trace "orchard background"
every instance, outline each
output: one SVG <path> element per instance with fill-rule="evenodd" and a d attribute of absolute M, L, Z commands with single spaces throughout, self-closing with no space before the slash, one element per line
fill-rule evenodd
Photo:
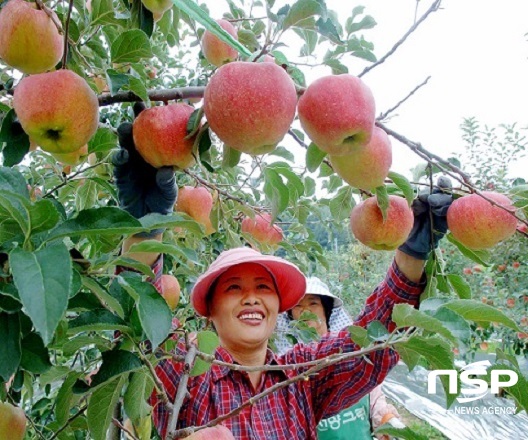
<path fill-rule="evenodd" d="M 28 419 L 27 438 L 53 439 L 118 438 L 123 429 L 141 439 L 155 438 L 146 398 L 158 384 L 152 369 L 171 349 L 173 335 L 199 331 L 199 356 L 191 375 L 206 369 L 216 342 L 205 321 L 195 316 L 187 300 L 195 279 L 222 250 L 248 243 L 266 252 L 274 252 L 299 265 L 304 272 L 326 278 L 355 314 L 369 291 L 381 280 L 393 254 L 369 250 L 351 237 L 347 222 L 352 207 L 369 193 L 346 185 L 333 171 L 327 159 L 295 122 L 285 138 L 273 152 L 259 156 L 241 155 L 223 145 L 203 120 L 194 149 L 198 164 L 176 173 L 178 186 L 204 187 L 213 195 L 212 232 L 191 217 L 179 212 L 169 216 L 151 215 L 138 220 L 118 208 L 110 159 L 117 146 L 117 125 L 133 119 L 133 102 L 144 101 L 148 107 L 183 99 L 200 109 L 204 88 L 216 70 L 202 55 L 199 41 L 206 28 L 237 49 L 243 59 L 269 54 L 288 72 L 302 95 L 312 65 L 323 66 L 326 74 L 352 73 L 366 80 L 371 69 L 383 70 L 383 61 L 391 56 L 396 62 L 399 47 L 440 8 L 441 1 L 433 1 L 416 16 L 415 23 L 387 53 L 378 53 L 367 32 L 377 23 L 359 3 L 350 7 L 349 17 L 336 15 L 322 0 L 274 1 L 227 1 L 222 15 L 237 27 L 238 43 L 215 24 L 206 4 L 177 0 L 157 21 L 140 1 L 89 0 L 40 4 L 55 11 L 68 48 L 63 65 L 83 77 L 99 96 L 100 126 L 88 144 L 87 154 L 67 165 L 40 149 L 34 150 L 17 121 L 11 104 L 21 73 L 1 63 L 0 107 L 3 166 L 0 170 L 0 256 L 2 263 L 0 290 L 0 399 L 22 407 Z M 375 344 L 392 344 L 410 369 L 419 363 L 433 369 L 451 369 L 456 355 L 470 359 L 476 350 L 497 352 L 496 367 L 517 370 L 519 384 L 506 390 L 521 411 L 528 409 L 528 386 L 514 356 L 528 353 L 528 300 L 526 222 L 528 187 L 524 179 L 509 175 L 510 163 L 526 151 L 526 130 L 520 125 L 485 127 L 472 117 L 461 122 L 465 152 L 456 157 L 439 157 L 392 128 L 390 118 L 425 85 L 425 81 L 405 93 L 390 109 L 378 109 L 378 125 L 424 161 L 408 177 L 391 172 L 384 186 L 374 191 L 382 208 L 389 194 L 404 195 L 409 201 L 442 173 L 451 175 L 457 195 L 491 189 L 508 195 L 518 208 L 519 232 L 490 251 L 470 251 L 449 235 L 427 264 L 428 285 L 420 311 L 403 307 L 393 314 L 399 329 L 409 326 L 417 331 L 389 335 L 385 328 L 352 329 L 354 339 L 367 351 Z M 165 253 L 164 272 L 176 276 L 182 288 L 181 300 L 174 313 L 179 327 L 173 329 L 171 309 L 146 280 L 152 270 L 119 251 L 126 236 L 157 227 L 166 227 L 162 243 L 147 241 L 130 250 Z M 285 233 L 279 245 L 265 245 L 241 229 L 242 218 L 268 212 Z M 187 130 L 195 132 L 203 114 L 197 111 Z M 132 267 L 137 273 L 115 275 L 116 266 Z M 447 394 L 448 406 L 457 397 Z"/>

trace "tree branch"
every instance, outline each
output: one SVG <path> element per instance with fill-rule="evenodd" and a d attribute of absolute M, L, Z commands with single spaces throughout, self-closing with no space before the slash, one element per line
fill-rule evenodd
<path fill-rule="evenodd" d="M 357 76 L 361 78 L 364 75 L 377 66 L 385 62 L 405 41 L 418 27 L 431 13 L 436 11 L 440 8 L 441 0 L 435 0 L 431 6 L 420 19 L 413 24 L 413 25 L 399 41 L 390 49 L 388 53 L 383 56 L 383 57 L 373 64 L 367 67 Z"/>
<path fill-rule="evenodd" d="M 432 76 L 428 76 L 425 80 L 413 89 L 406 97 L 401 100 L 394 106 L 383 113 L 379 115 L 377 119 L 382 121 L 386 119 L 388 115 L 398 108 L 406 101 L 418 91 L 421 87 L 425 86 L 431 77 Z"/>
<path fill-rule="evenodd" d="M 49 17 L 55 25 L 57 28 L 60 35 L 64 34 L 61 23 L 57 19 L 56 17 L 50 9 L 46 6 L 45 5 L 42 0 L 35 0 L 36 3 L 39 9 L 43 10 Z"/>
<path fill-rule="evenodd" d="M 62 69 L 66 68 L 67 59 L 68 55 L 68 40 L 69 26 L 71 18 L 71 15 L 73 7 L 73 0 L 70 0 L 69 5 L 68 12 L 66 20 L 64 36 L 64 49 L 62 61 Z"/>
<path fill-rule="evenodd" d="M 162 89 L 152 90 L 148 92 L 149 99 L 152 101 L 159 101 L 166 102 L 172 100 L 195 98 L 200 98 L 204 96 L 205 87 L 183 87 L 185 88 Z M 99 101 L 99 106 L 105 106 L 117 103 L 128 102 L 141 102 L 142 99 L 130 91 L 126 92 L 120 92 L 113 95 L 110 93 L 106 93 L 102 94 L 98 97 Z"/>

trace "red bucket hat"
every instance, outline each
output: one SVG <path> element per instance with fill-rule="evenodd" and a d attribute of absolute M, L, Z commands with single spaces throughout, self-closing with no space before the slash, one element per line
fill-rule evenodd
<path fill-rule="evenodd" d="M 212 285 L 218 278 L 231 267 L 245 263 L 255 263 L 264 267 L 272 276 L 277 287 L 280 301 L 280 305 L 279 312 L 283 312 L 291 308 L 297 304 L 304 295 L 306 290 L 306 279 L 303 273 L 293 264 L 281 258 L 268 255 L 264 255 L 253 249 L 246 247 L 242 247 L 222 252 L 209 267 L 206 272 L 199 277 L 191 293 L 190 299 L 193 306 L 197 313 L 203 316 L 208 316 L 208 309 L 206 300 Z"/>

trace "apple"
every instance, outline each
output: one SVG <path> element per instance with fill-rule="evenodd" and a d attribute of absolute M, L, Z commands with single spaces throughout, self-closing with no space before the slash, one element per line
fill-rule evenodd
<path fill-rule="evenodd" d="M 528 339 L 528 333 L 524 332 L 517 332 L 517 337 L 520 339 Z"/>
<path fill-rule="evenodd" d="M 519 222 L 517 227 L 517 231 L 519 231 L 521 233 L 528 234 L 528 225 L 527 225 L 524 223 Z"/>
<path fill-rule="evenodd" d="M 272 151 L 288 131 L 294 118 L 297 101 L 295 85 L 284 69 L 273 63 L 262 63 L 240 62 L 235 61 L 220 67 L 211 79 L 206 87 L 204 97 L 204 109 L 206 117 L 212 131 L 228 146 L 239 151 L 255 155 L 262 154 Z"/>
<path fill-rule="evenodd" d="M 520 320 L 520 324 L 524 326 L 528 326 L 528 318 L 527 316 L 523 316 Z"/>
<path fill-rule="evenodd" d="M 517 261 L 516 261 L 512 263 L 512 267 L 515 269 L 518 269 L 520 267 L 520 263 Z"/>
<path fill-rule="evenodd" d="M 497 266 L 497 270 L 500 272 L 504 272 L 506 270 L 507 266 L 504 264 L 499 265 Z"/>
<path fill-rule="evenodd" d="M 463 269 L 463 273 L 467 275 L 471 275 L 473 272 L 474 271 L 470 268 L 466 267 Z"/>
<path fill-rule="evenodd" d="M 20 408 L 12 405 L 6 402 L 0 402 L 0 439 L 19 440 L 23 440 L 26 429 L 27 421 L 24 411 Z"/>
<path fill-rule="evenodd" d="M 357 77 L 347 74 L 320 77 L 309 86 L 299 100 L 298 113 L 301 125 L 312 141 L 322 150 L 331 155 L 345 155 L 353 152 L 370 141 L 375 121 L 375 102 L 371 90 Z"/>
<path fill-rule="evenodd" d="M 73 152 L 67 153 L 51 153 L 54 158 L 58 161 L 64 164 L 71 165 L 77 165 L 83 161 L 88 154 L 88 145 L 86 144 L 78 150 Z"/>
<path fill-rule="evenodd" d="M 250 235 L 257 241 L 263 244 L 271 245 L 275 245 L 283 240 L 283 230 L 278 226 L 272 224 L 272 218 L 270 214 L 266 213 L 256 213 L 255 218 L 245 217 L 241 224 L 241 231 Z"/>
<path fill-rule="evenodd" d="M 487 304 L 488 300 L 487 301 L 487 297 L 482 297 L 481 299 L 482 303 Z"/>
<path fill-rule="evenodd" d="M 447 217 L 448 227 L 455 239 L 468 248 L 476 250 L 490 248 L 514 234 L 517 226 L 517 219 L 505 210 L 493 205 L 483 198 L 476 194 L 472 194 L 460 198 L 454 201 L 447 212 Z M 482 194 L 513 213 L 515 210 L 510 200 L 502 194 L 494 192 L 483 192 Z"/>
<path fill-rule="evenodd" d="M 0 57 L 4 62 L 26 74 L 33 74 L 45 72 L 54 68 L 63 56 L 64 44 L 63 39 L 54 23 L 45 11 L 37 9 L 37 5 L 23 0 L 9 0 L 0 12 Z M 59 21 L 56 14 L 52 12 L 55 19 Z"/>
<path fill-rule="evenodd" d="M 97 97 L 85 80 L 72 71 L 66 70 L 59 70 L 54 72 L 33 75 L 23 78 L 15 89 L 13 104 L 15 111 L 24 131 L 45 151 L 52 153 L 70 153 L 78 150 L 86 144 L 97 130 L 99 121 L 99 109 Z"/>
<path fill-rule="evenodd" d="M 194 108 L 186 104 L 181 103 L 154 107 L 142 111 L 133 123 L 133 137 L 136 148 L 146 162 L 157 168 L 164 166 L 176 166 L 183 169 L 193 165 L 195 161 L 192 152 L 195 136 L 187 139 L 187 124 Z"/>
<path fill-rule="evenodd" d="M 384 222 L 381 210 L 378 205 L 376 197 L 371 197 L 361 202 L 353 208 L 350 217 L 350 227 L 353 234 L 358 241 L 371 248 L 377 250 L 393 250 L 405 242 L 412 228 L 414 220 L 413 212 L 404 198 L 393 195 L 389 195 L 389 206 L 387 210 L 387 217 Z"/>
<path fill-rule="evenodd" d="M 141 0 L 145 8 L 152 12 L 155 21 L 159 21 L 167 10 L 171 9 L 173 5 L 172 0 Z"/>
<path fill-rule="evenodd" d="M 366 145 L 357 149 L 350 154 L 338 156 L 329 156 L 330 162 L 334 170 L 345 182 L 354 187 L 366 190 L 372 190 L 379 186 L 382 186 L 392 163 L 392 148 L 390 140 L 385 131 L 377 127 L 374 127 L 370 142 Z"/>
<path fill-rule="evenodd" d="M 150 79 L 155 79 L 157 75 L 157 68 L 153 66 L 147 66 L 146 70 L 147 74 Z"/>
<path fill-rule="evenodd" d="M 207 236 L 215 231 L 210 219 L 211 211 L 213 207 L 213 198 L 210 192 L 204 187 L 198 187 L 184 186 L 178 190 L 177 202 L 174 209 L 177 211 L 186 213 L 196 221 L 204 226 Z"/>
<path fill-rule="evenodd" d="M 487 342 L 481 342 L 480 344 L 480 348 L 481 350 L 486 352 L 488 350 L 489 346 Z"/>
<path fill-rule="evenodd" d="M 161 287 L 161 295 L 165 300 L 172 311 L 175 310 L 179 302 L 181 290 L 180 285 L 177 279 L 173 275 L 167 274 L 163 274 L 160 279 Z"/>
<path fill-rule="evenodd" d="M 508 308 L 514 308 L 515 306 L 515 302 L 516 304 L 515 298 L 507 298 L 507 299 L 506 303 Z"/>
<path fill-rule="evenodd" d="M 218 425 L 216 426 L 202 429 L 185 438 L 188 440 L 235 440 L 235 438 L 231 432 L 228 428 L 222 425 Z"/>
<path fill-rule="evenodd" d="M 218 67 L 222 66 L 222 65 L 235 60 L 238 56 L 238 51 L 226 43 L 222 41 L 208 30 L 206 30 L 203 35 L 201 41 L 203 54 L 206 60 L 211 64 Z M 220 26 L 237 40 L 237 32 L 233 25 L 229 21 L 222 19 L 216 21 Z"/>
<path fill-rule="evenodd" d="M 478 265 L 476 265 L 473 267 L 473 271 L 476 273 L 481 273 L 482 271 L 482 266 Z"/>
<path fill-rule="evenodd" d="M 93 78 L 98 94 L 109 91 L 106 79 L 102 76 L 98 75 Z"/>

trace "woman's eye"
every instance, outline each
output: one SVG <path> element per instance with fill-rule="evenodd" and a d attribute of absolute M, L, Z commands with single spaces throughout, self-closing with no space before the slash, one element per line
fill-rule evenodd
<path fill-rule="evenodd" d="M 257 286 L 260 289 L 269 289 L 271 288 L 267 285 L 265 284 L 261 284 Z"/>
<path fill-rule="evenodd" d="M 240 289 L 240 286 L 236 284 L 232 284 L 234 285 L 229 285 L 227 289 L 225 290 L 229 291 L 232 290 L 236 290 Z"/>

